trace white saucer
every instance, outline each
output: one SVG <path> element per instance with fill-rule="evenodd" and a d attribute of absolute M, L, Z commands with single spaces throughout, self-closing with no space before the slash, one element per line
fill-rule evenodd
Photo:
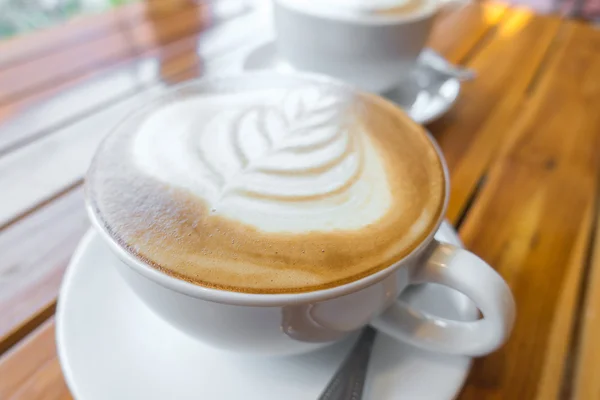
<path fill-rule="evenodd" d="M 426 124 L 435 120 L 447 112 L 457 100 L 460 92 L 460 83 L 458 79 L 441 75 L 428 68 L 416 68 L 409 79 L 399 87 L 383 95 L 403 108 L 413 120 L 420 124 Z M 273 39 L 269 39 L 260 43 L 246 53 L 242 60 L 241 69 L 250 71 L 255 70 L 273 69 L 284 72 L 294 71 L 294 67 L 289 64 L 278 55 Z"/>
<path fill-rule="evenodd" d="M 80 400 L 185 399 L 215 399 L 222 400 L 257 399 L 264 400 L 275 399 L 297 400 L 316 399 L 343 360 L 356 337 L 306 355 L 277 358 L 262 358 L 225 353 L 208 347 L 166 324 L 141 303 L 121 279 L 113 265 L 115 259 L 94 231 L 90 231 L 83 238 L 67 270 L 60 293 L 56 322 L 58 352 L 65 378 L 75 398 Z M 460 389 L 471 365 L 471 358 L 428 353 L 379 334 L 369 366 L 364 399 L 452 399 Z M 439 286 L 431 285 L 411 289 L 405 296 L 407 300 L 435 314 L 449 318 L 468 320 L 476 318 L 476 310 L 465 296 Z M 444 225 L 437 234 L 440 240 L 455 242 L 459 239 L 448 225 Z"/>

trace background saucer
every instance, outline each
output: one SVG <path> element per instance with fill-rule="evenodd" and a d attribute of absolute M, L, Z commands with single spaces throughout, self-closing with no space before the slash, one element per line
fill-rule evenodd
<path fill-rule="evenodd" d="M 121 278 L 113 266 L 117 261 L 94 231 L 90 231 L 84 237 L 69 266 L 61 290 L 56 320 L 58 353 L 66 380 L 74 396 L 79 400 L 184 399 L 272 399 L 301 400 L 317 398 L 352 346 L 355 335 L 345 341 L 309 354 L 276 358 L 253 357 L 227 353 L 212 349 L 166 324 L 141 303 Z M 471 364 L 470 358 L 429 353 L 379 334 L 368 371 L 365 399 L 452 399 L 461 387 Z M 476 310 L 465 296 L 436 285 L 424 285 L 409 290 L 402 296 L 408 301 L 440 316 L 463 320 L 476 319 Z M 448 225 L 441 227 L 438 238 L 456 243 L 457 237 Z"/>
<path fill-rule="evenodd" d="M 417 68 L 406 81 L 394 89 L 382 95 L 402 107 L 413 120 L 420 124 L 426 124 L 444 115 L 453 105 L 459 96 L 461 84 L 457 79 L 437 73 L 433 70 L 426 68 Z M 294 67 L 280 57 L 277 52 L 274 40 L 271 38 L 259 43 L 245 54 L 242 60 L 241 70 L 249 71 L 271 69 L 282 72 L 294 71 Z"/>

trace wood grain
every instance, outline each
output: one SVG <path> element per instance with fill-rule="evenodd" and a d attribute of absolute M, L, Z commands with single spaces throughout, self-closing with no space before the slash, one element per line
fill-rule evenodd
<path fill-rule="evenodd" d="M 450 61 L 454 63 L 461 63 L 465 58 L 493 29 L 501 20 L 506 13 L 507 9 L 506 4 L 489 2 L 484 4 L 472 3 L 444 15 L 442 19 L 437 21 L 435 28 L 431 35 L 428 45 L 442 54 Z"/>
<path fill-rule="evenodd" d="M 35 372 L 11 398 L 11 400 L 53 400 L 72 399 L 70 392 L 64 381 L 59 361 L 55 356 Z"/>
<path fill-rule="evenodd" d="M 151 49 L 141 54 L 134 59 L 112 64 L 104 68 L 97 68 L 91 74 L 64 82 L 46 90 L 37 91 L 34 95 L 19 99 L 4 106 L 0 106 L 0 155 L 53 131 L 63 125 L 76 120 L 113 102 L 131 95 L 161 78 L 157 68 L 152 67 L 157 64 L 164 63 L 193 51 L 198 43 L 198 34 L 194 34 L 158 48 Z"/>
<path fill-rule="evenodd" d="M 244 15 L 244 10 L 221 9 L 211 4 L 202 19 L 209 25 L 202 25 L 191 34 L 180 38 L 157 34 L 164 38 L 154 46 L 149 44 L 135 45 L 134 38 L 129 38 L 138 53 L 114 63 L 98 65 L 82 74 L 78 74 L 61 81 L 52 81 L 52 85 L 39 87 L 27 95 L 14 99 L 0 107 L 0 155 L 44 135 L 97 109 L 102 108 L 113 100 L 130 95 L 142 86 L 152 83 L 159 79 L 166 79 L 165 73 L 181 73 L 181 71 L 162 70 L 171 66 L 172 62 L 183 55 L 188 59 L 195 54 L 195 65 L 202 65 L 201 56 L 213 56 L 212 51 L 202 51 L 196 55 L 197 49 L 202 46 L 205 36 L 212 36 L 204 28 L 212 24 L 221 24 Z M 148 14 L 158 16 L 152 24 L 146 23 L 142 28 L 147 29 L 151 24 L 160 32 L 169 31 L 175 24 L 163 15 L 166 11 L 161 9 L 174 1 L 163 2 L 152 0 L 160 10 L 151 9 Z M 132 30 L 136 29 L 134 22 L 143 19 L 131 17 Z M 223 32 L 222 27 L 213 27 L 210 32 Z M 228 36 L 230 42 L 237 36 L 231 31 Z M 196 75 L 200 72 L 201 67 L 194 68 Z M 162 21 L 166 21 L 168 27 L 163 27 Z M 240 19 L 240 23 L 248 24 L 247 21 Z M 152 38 L 152 32 L 148 32 L 148 38 Z M 138 33 L 138 39 L 146 37 Z M 220 52 L 223 46 L 216 46 Z M 188 19 L 195 13 L 189 13 Z"/>
<path fill-rule="evenodd" d="M 80 186 L 55 200 L 35 213 L 13 225 L 0 233 L 0 251 L 2 255 L 0 262 L 0 353 L 27 333 L 30 321 L 43 311 L 53 307 L 64 270 L 78 242 L 89 226 L 83 203 L 83 194 Z"/>
<path fill-rule="evenodd" d="M 200 8 L 196 7 L 190 12 L 184 12 L 166 15 L 156 12 L 148 15 L 157 15 L 156 19 L 130 18 L 132 33 L 142 28 L 147 32 L 137 35 L 137 40 L 146 40 L 146 43 L 136 43 L 135 39 L 121 32 L 99 38 L 100 44 L 120 37 L 121 54 L 125 57 L 110 62 L 97 64 L 78 74 L 71 74 L 64 80 L 55 79 L 54 75 L 46 71 L 47 65 L 37 59 L 25 64 L 25 71 L 22 64 L 16 65 L 12 70 L 22 74 L 26 72 L 26 68 L 30 68 L 33 75 L 49 79 L 50 85 L 35 86 L 35 90 L 0 106 L 0 155 L 18 146 L 55 129 L 61 124 L 67 123 L 108 103 L 112 100 L 131 94 L 142 86 L 154 81 L 161 77 L 147 66 L 169 60 L 181 54 L 194 52 L 204 28 L 210 20 L 208 13 L 198 15 Z M 74 49 L 70 47 L 70 52 L 66 50 L 52 55 L 61 63 L 68 63 Z M 161 32 L 167 31 L 168 35 L 162 35 L 160 43 L 156 40 L 151 27 Z M 188 25 L 179 24 L 171 18 L 185 16 Z M 90 43 L 83 43 L 79 45 L 87 51 L 95 51 Z M 21 78 L 18 85 L 30 85 L 28 80 Z M 193 19 L 197 21 L 193 29 L 189 22 Z M 193 33 L 180 38 L 188 29 Z M 115 51 L 113 47 L 102 51 Z M 124 50 L 126 41 L 129 51 Z M 138 19 L 143 23 L 134 25 Z M 4 74 L 0 70 L 0 77 Z"/>
<path fill-rule="evenodd" d="M 464 89 L 458 102 L 452 110 L 440 120 L 432 124 L 430 128 L 442 148 L 452 175 L 451 195 L 447 218 L 456 223 L 460 217 L 466 204 L 506 136 L 506 132 L 511 125 L 519 111 L 529 86 L 541 65 L 559 28 L 560 20 L 554 17 L 538 16 L 527 10 L 517 9 L 509 11 L 493 34 L 477 54 L 473 55 L 468 66 L 476 70 L 478 77 L 475 81 L 464 83 Z"/>
<path fill-rule="evenodd" d="M 590 237 L 593 227 L 593 218 L 596 208 L 591 202 L 584 214 L 583 222 L 577 236 L 570 260 L 566 266 L 566 274 L 564 283 L 561 289 L 557 294 L 557 305 L 549 331 L 547 344 L 544 350 L 544 361 L 539 380 L 535 400 L 543 400 L 564 398 L 565 381 L 570 379 L 569 372 L 570 364 L 569 360 L 572 356 L 573 341 L 575 340 L 575 328 L 580 312 L 582 287 L 585 283 L 586 266 L 590 249 Z"/>
<path fill-rule="evenodd" d="M 598 379 L 598 368 L 600 357 L 600 345 L 598 341 L 600 336 L 600 229 L 600 198 L 598 198 L 596 205 L 595 233 L 593 238 L 590 262 L 590 272 L 585 289 L 586 296 L 581 312 L 582 328 L 578 340 L 578 346 L 574 348 L 577 352 L 574 356 L 574 369 L 573 384 L 571 385 L 572 399 L 579 400 L 596 399 L 600 398 L 600 379 Z"/>
<path fill-rule="evenodd" d="M 210 21 L 210 15 L 207 6 L 202 2 L 197 2 L 190 0 L 179 0 L 177 1 L 171 0 L 173 11 L 167 14 L 155 12 L 154 9 L 163 7 L 163 4 L 155 2 L 149 3 L 146 16 L 142 23 L 128 22 L 123 31 L 135 48 L 139 51 L 154 47 L 159 46 L 191 33 L 196 32 L 209 25 Z"/>
<path fill-rule="evenodd" d="M 191 1 L 173 0 L 146 0 L 123 6 L 103 13 L 78 16 L 71 19 L 60 25 L 25 35 L 16 36 L 0 42 L 0 70 L 7 67 L 24 61 L 41 57 L 60 49 L 62 49 L 101 37 L 117 33 L 125 25 L 135 25 L 145 18 L 160 19 L 163 15 L 168 15 L 190 6 Z"/>
<path fill-rule="evenodd" d="M 134 93 L 147 83 L 147 77 L 137 72 L 137 63 L 127 62 L 113 65 L 107 71 L 101 69 L 78 80 L 71 80 L 45 90 L 37 91 L 34 95 L 23 98 L 0 107 L 0 156 L 58 129 L 62 126 L 70 123 L 114 101 Z"/>
<path fill-rule="evenodd" d="M 56 353 L 54 327 L 54 322 L 51 318 L 43 324 L 34 332 L 17 346 L 7 353 L 0 357 L 0 399 L 9 399 L 20 390 L 23 385 L 34 376 L 39 369 L 56 358 Z"/>
<path fill-rule="evenodd" d="M 170 15 L 153 18 L 144 19 L 134 26 L 127 26 L 110 32 L 106 35 L 73 45 L 41 57 L 14 64 L 0 71 L 0 106 L 41 88 L 54 85 L 59 82 L 71 79 L 102 66 L 133 58 L 140 52 L 199 30 L 208 23 L 208 16 L 205 9 L 197 4 L 178 10 Z"/>
<path fill-rule="evenodd" d="M 116 33 L 119 29 L 119 20 L 117 12 L 109 12 L 101 14 L 75 18 L 61 25 L 38 32 L 19 36 L 3 40 L 0 44 L 0 69 L 6 68 L 14 65 L 20 62 L 46 55 L 61 47 L 65 47 L 90 40 L 98 37 Z"/>
<path fill-rule="evenodd" d="M 597 79 L 600 69 L 597 50 L 600 43 L 600 33 L 592 28 L 569 22 L 562 29 L 557 51 L 535 91 L 509 132 L 510 140 L 490 171 L 487 183 L 471 209 L 460 232 L 467 246 L 497 268 L 513 290 L 518 307 L 518 317 L 511 339 L 501 350 L 476 362 L 460 399 L 529 399 L 538 397 L 539 383 L 549 370 L 544 366 L 551 362 L 555 365 L 567 359 L 548 360 L 546 356 L 565 357 L 564 351 L 545 352 L 552 343 L 563 342 L 551 330 L 564 328 L 555 324 L 558 317 L 572 322 L 572 316 L 565 317 L 561 300 L 572 301 L 568 293 L 574 284 L 570 274 L 581 274 L 582 266 L 572 264 L 573 260 L 582 260 L 577 238 L 581 231 L 589 230 L 589 209 L 595 205 L 600 161 L 600 121 L 596 106 L 600 101 Z M 566 329 L 561 332 L 568 338 L 569 333 Z"/>
<path fill-rule="evenodd" d="M 22 98 L 0 108 L 0 156 L 60 128 L 112 103 L 117 102 L 161 80 L 176 82 L 181 80 L 177 75 L 184 75 L 189 78 L 198 76 L 203 72 L 204 59 L 217 57 L 231 48 L 242 47 L 242 42 L 247 40 L 248 33 L 252 31 L 257 38 L 255 15 L 249 15 L 236 21 L 243 24 L 243 28 L 234 32 L 228 24 L 215 27 L 205 33 L 202 31 L 169 43 L 163 46 L 151 48 L 138 55 L 136 59 L 123 61 L 109 66 L 95 69 L 92 74 L 65 82 L 46 90 L 42 90 L 26 98 Z M 211 39 L 213 34 L 224 35 L 224 40 L 209 46 L 204 44 L 205 39 Z"/>
<path fill-rule="evenodd" d="M 82 179 L 97 146 L 109 129 L 113 126 L 145 98 L 147 100 L 158 93 L 158 89 L 142 92 L 119 102 L 83 120 L 76 122 L 21 149 L 11 152 L 0 159 L 0 168 L 3 172 L 0 176 L 0 185 L 11 195 L 0 197 L 0 226 L 5 225 L 29 209 L 51 197 L 56 193 Z M 27 186 L 22 182 L 28 182 Z"/>

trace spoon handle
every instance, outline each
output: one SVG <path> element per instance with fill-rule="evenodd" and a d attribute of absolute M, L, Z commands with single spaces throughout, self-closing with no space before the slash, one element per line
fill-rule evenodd
<path fill-rule="evenodd" d="M 367 373 L 368 364 L 377 332 L 372 327 L 367 327 L 360 336 L 352 350 L 328 384 L 318 399 L 319 400 L 361 400 Z"/>
<path fill-rule="evenodd" d="M 458 79 L 460 81 L 468 81 L 474 79 L 476 75 L 475 70 L 454 65 L 446 60 L 445 58 L 435 51 L 429 48 L 425 48 L 421 53 L 419 59 L 419 63 L 423 66 L 429 68 L 442 75 Z"/>

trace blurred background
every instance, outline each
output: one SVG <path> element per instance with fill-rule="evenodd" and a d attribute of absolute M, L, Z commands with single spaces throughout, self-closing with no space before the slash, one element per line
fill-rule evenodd
<path fill-rule="evenodd" d="M 74 17 L 89 14 L 102 12 L 112 8 L 135 2 L 140 0 L 0 0 L 0 38 L 6 38 L 63 23 L 68 20 Z"/>
<path fill-rule="evenodd" d="M 145 0 L 0 0 L 0 40 L 12 37 L 36 30 L 58 25 L 66 22 L 71 19 L 87 15 L 101 13 L 114 8 Z M 600 19 L 600 0 L 503 0 L 514 5 L 525 5 L 540 13 L 560 13 L 567 16 L 584 19 L 597 23 Z M 209 2 L 232 2 L 236 0 L 213 0 Z M 187 0 L 206 3 L 210 0 Z"/>

